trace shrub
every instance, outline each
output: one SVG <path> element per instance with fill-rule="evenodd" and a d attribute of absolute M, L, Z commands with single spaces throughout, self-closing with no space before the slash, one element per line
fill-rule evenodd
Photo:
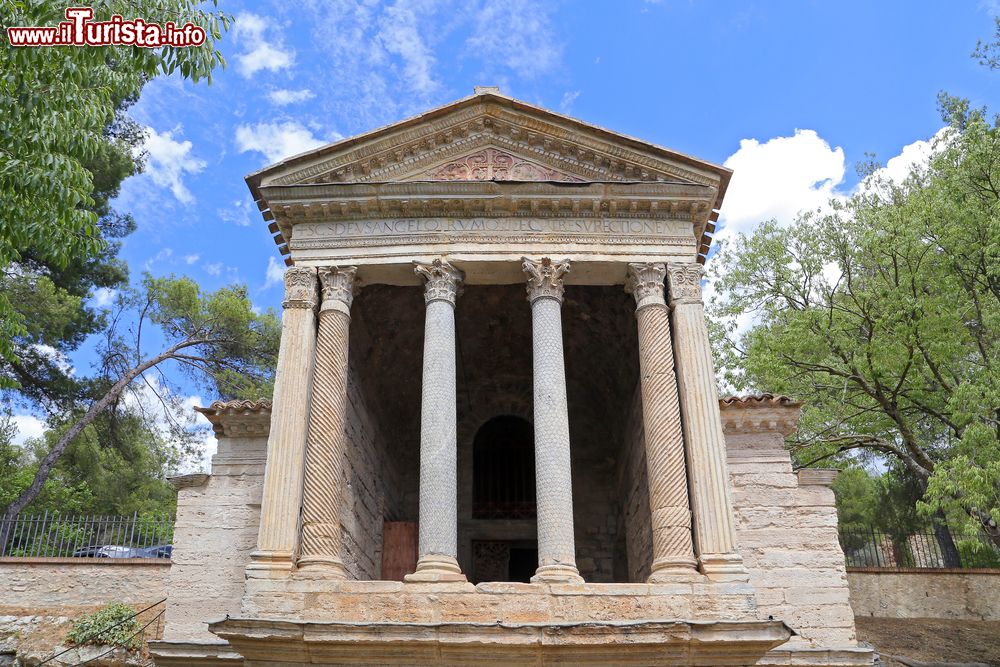
<path fill-rule="evenodd" d="M 111 603 L 92 613 L 82 616 L 74 621 L 66 639 L 76 644 L 89 644 L 110 645 L 130 649 L 137 649 L 141 647 L 141 625 L 135 617 L 135 611 L 124 603 Z"/>

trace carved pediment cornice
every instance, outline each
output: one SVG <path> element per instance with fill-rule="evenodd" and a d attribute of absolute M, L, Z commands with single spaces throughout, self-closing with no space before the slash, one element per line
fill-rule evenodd
<path fill-rule="evenodd" d="M 695 185 L 711 190 L 713 197 L 694 230 L 702 256 L 706 251 L 731 173 L 728 169 L 487 91 L 392 125 L 293 157 L 247 177 L 247 182 L 266 221 L 282 218 L 271 225 L 271 233 L 286 232 L 285 224 L 294 211 L 286 211 L 287 204 L 272 201 L 269 194 L 274 187 L 331 184 L 395 184 L 412 181 L 492 180 L 615 183 L 666 183 Z M 285 235 L 278 234 L 275 239 L 286 255 Z M 346 202 L 328 202 L 341 208 Z M 348 211 L 356 205 L 346 201 Z M 619 205 L 608 200 L 608 207 Z"/>

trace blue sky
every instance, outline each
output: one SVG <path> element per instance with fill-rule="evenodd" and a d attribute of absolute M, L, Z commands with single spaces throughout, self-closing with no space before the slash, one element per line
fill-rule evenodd
<path fill-rule="evenodd" d="M 474 85 L 499 85 L 505 94 L 736 169 L 723 212 L 722 225 L 739 232 L 770 216 L 788 221 L 797 210 L 821 205 L 830 195 L 847 193 L 857 184 L 853 166 L 871 153 L 898 173 L 925 148 L 925 143 L 943 126 L 934 99 L 941 89 L 1000 111 L 1000 72 L 991 72 L 969 57 L 978 39 L 991 37 L 996 4 L 974 2 L 832 1 L 702 2 L 687 0 L 592 2 L 532 2 L 527 0 L 223 2 L 220 8 L 236 17 L 236 25 L 220 42 L 229 65 L 210 86 L 160 78 L 148 85 L 131 115 L 149 129 L 147 173 L 127 180 L 115 206 L 135 215 L 139 229 L 125 241 L 121 254 L 137 278 L 140 272 L 189 275 L 209 290 L 235 281 L 247 284 L 256 306 L 278 307 L 281 295 L 279 258 L 242 177 L 284 156 L 386 124 L 471 94 Z M 72 362 L 88 364 L 85 350 Z"/>

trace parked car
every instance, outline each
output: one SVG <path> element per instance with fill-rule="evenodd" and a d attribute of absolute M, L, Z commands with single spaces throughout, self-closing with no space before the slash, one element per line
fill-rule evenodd
<path fill-rule="evenodd" d="M 142 554 L 136 557 L 170 559 L 172 555 L 172 545 L 166 544 L 168 545 L 158 545 L 138 550 Z"/>
<path fill-rule="evenodd" d="M 74 557 L 118 558 L 125 558 L 148 557 L 141 555 L 141 549 L 136 549 L 128 547 L 115 545 L 102 545 L 100 546 L 92 546 L 79 549 L 72 553 Z"/>

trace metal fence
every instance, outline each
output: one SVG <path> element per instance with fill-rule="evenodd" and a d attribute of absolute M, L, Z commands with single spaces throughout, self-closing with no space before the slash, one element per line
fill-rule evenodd
<path fill-rule="evenodd" d="M 144 558 L 171 558 L 174 518 L 163 514 L 152 515 L 136 513 L 130 516 L 92 516 L 70 517 L 47 512 L 41 515 L 21 516 L 11 521 L 0 520 L 0 556 L 13 557 Z"/>
<path fill-rule="evenodd" d="M 1000 569 L 1000 550 L 986 536 L 962 534 L 947 531 L 914 533 L 907 535 L 893 534 L 871 528 L 854 528 L 840 530 L 840 541 L 848 567 L 868 567 L 894 569 L 913 568 L 977 568 Z"/>

